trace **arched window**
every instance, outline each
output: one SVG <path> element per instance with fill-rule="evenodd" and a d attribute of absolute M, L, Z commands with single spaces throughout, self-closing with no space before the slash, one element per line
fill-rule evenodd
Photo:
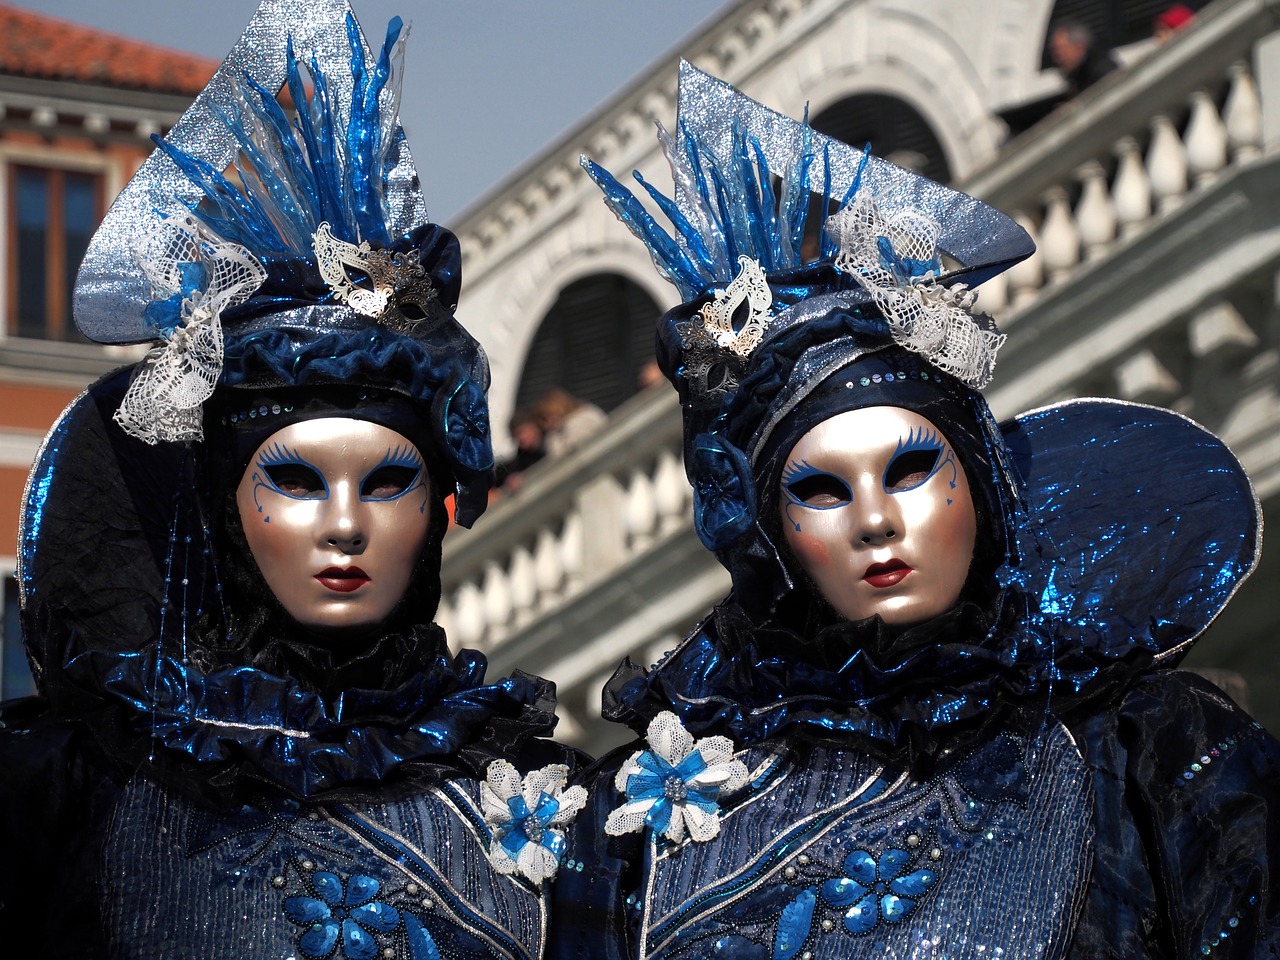
<path fill-rule="evenodd" d="M 815 130 L 860 149 L 869 141 L 873 154 L 914 170 L 940 183 L 949 183 L 952 175 L 941 145 L 930 126 L 916 110 L 901 100 L 885 94 L 858 94 L 838 101 L 811 118 L 811 124 Z"/>
<path fill-rule="evenodd" d="M 556 386 L 609 412 L 637 392 L 637 376 L 644 365 L 653 359 L 656 321 L 661 311 L 653 299 L 635 283 L 617 274 L 600 274 L 581 279 L 565 287 L 541 322 L 525 361 L 516 398 L 517 408 L 530 408 L 545 391 Z"/>

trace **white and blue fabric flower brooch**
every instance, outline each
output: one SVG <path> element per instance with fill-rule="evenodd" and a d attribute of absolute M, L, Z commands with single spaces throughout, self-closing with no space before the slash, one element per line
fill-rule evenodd
<path fill-rule="evenodd" d="M 505 875 L 517 874 L 538 885 L 554 876 L 567 848 L 563 830 L 586 804 L 587 792 L 581 785 L 567 788 L 568 766 L 561 764 L 552 764 L 533 771 L 522 777 L 512 764 L 504 760 L 497 760 L 488 765 L 486 781 L 480 786 L 483 814 L 492 831 L 489 858 L 495 869 Z"/>
<path fill-rule="evenodd" d="M 679 844 L 687 835 L 693 842 L 705 842 L 715 837 L 720 831 L 720 800 L 740 790 L 748 780 L 747 767 L 734 757 L 734 745 L 727 737 L 713 736 L 695 740 L 674 713 L 664 710 L 650 722 L 646 737 L 649 749 L 634 752 L 618 771 L 615 780 L 616 788 L 625 794 L 627 800 L 610 814 L 605 829 L 608 834 L 618 836 L 648 828 L 657 836 Z"/>

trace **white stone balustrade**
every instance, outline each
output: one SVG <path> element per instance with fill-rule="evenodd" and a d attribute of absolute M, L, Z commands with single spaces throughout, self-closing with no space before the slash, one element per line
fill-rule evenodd
<path fill-rule="evenodd" d="M 1037 256 L 1008 272 L 1008 290 L 986 300 L 983 307 L 1016 323 L 1016 314 L 1032 302 L 1044 286 L 1065 283 L 1083 265 L 1103 259 L 1118 245 L 1130 242 L 1233 167 L 1250 163 L 1262 155 L 1264 132 L 1263 95 L 1254 73 L 1255 46 L 1274 27 L 1258 4 L 1216 4 L 1193 29 L 1121 73 L 1114 74 L 1059 110 L 1058 114 L 1009 146 L 989 167 L 972 175 L 961 188 L 1013 214 L 1039 244 Z"/>
<path fill-rule="evenodd" d="M 519 493 L 495 501 L 476 531 L 453 530 L 446 539 L 443 573 L 442 621 L 456 645 L 488 649 L 688 526 L 689 487 L 680 464 L 680 420 L 673 392 L 662 389 L 638 396 L 614 414 L 607 430 L 591 443 L 558 460 L 545 461 L 528 473 Z"/>

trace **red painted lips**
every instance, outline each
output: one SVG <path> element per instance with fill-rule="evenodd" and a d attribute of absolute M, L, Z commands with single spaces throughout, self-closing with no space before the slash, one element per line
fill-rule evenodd
<path fill-rule="evenodd" d="M 371 580 L 361 568 L 353 566 L 345 569 L 334 567 L 327 568 L 314 576 L 326 588 L 335 592 L 344 593 L 354 592 Z"/>
<path fill-rule="evenodd" d="M 862 577 L 863 581 L 876 588 L 886 588 L 898 584 L 914 569 L 902 561 L 895 558 L 883 563 L 876 563 L 869 566 Z"/>

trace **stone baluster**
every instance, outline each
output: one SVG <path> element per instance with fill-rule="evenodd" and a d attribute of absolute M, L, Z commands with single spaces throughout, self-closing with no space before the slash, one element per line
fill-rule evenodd
<path fill-rule="evenodd" d="M 674 450 L 664 450 L 659 454 L 654 474 L 654 497 L 659 519 L 659 533 L 665 535 L 685 524 L 687 517 L 684 507 L 691 490 L 681 468 L 679 458 Z"/>
<path fill-rule="evenodd" d="M 1223 119 L 1226 129 L 1228 142 L 1234 163 L 1243 163 L 1260 155 L 1263 141 L 1262 106 L 1258 88 L 1246 61 L 1239 61 L 1230 68 L 1231 85 L 1223 110 Z"/>
<path fill-rule="evenodd" d="M 658 518 L 652 479 L 642 466 L 634 470 L 627 488 L 625 504 L 624 521 L 629 552 L 633 556 L 647 549 L 652 543 L 652 534 L 657 525 Z"/>
<path fill-rule="evenodd" d="M 1184 136 L 1188 168 L 1197 186 L 1202 186 L 1212 181 L 1227 162 L 1227 132 L 1213 100 L 1206 90 L 1196 90 L 1190 96 L 1191 112 Z"/>
<path fill-rule="evenodd" d="M 533 557 L 537 591 L 537 603 L 539 612 L 547 612 L 559 604 L 561 586 L 564 580 L 563 552 L 555 534 L 550 527 L 544 527 L 538 532 L 535 544 Z"/>
<path fill-rule="evenodd" d="M 1085 163 L 1076 173 L 1082 185 L 1081 197 L 1075 211 L 1075 221 L 1087 260 L 1095 260 L 1103 256 L 1116 235 L 1117 216 L 1108 187 L 1105 170 L 1097 160 Z"/>
<path fill-rule="evenodd" d="M 1034 300 L 1043 285 L 1043 258 L 1039 248 L 1040 239 L 1036 223 L 1026 212 L 1018 211 L 1012 215 L 1016 222 L 1026 230 L 1037 249 L 1031 256 L 1010 268 L 1005 274 L 1012 292 L 1011 297 L 1012 306 L 1016 309 Z"/>
<path fill-rule="evenodd" d="M 456 631 L 452 610 L 447 598 L 442 596 L 438 604 L 433 620 L 442 630 L 452 645 L 457 646 Z"/>
<path fill-rule="evenodd" d="M 1120 364 L 1115 371 L 1117 387 L 1120 396 L 1131 401 L 1167 406 L 1181 393 L 1181 384 L 1150 349 L 1143 349 Z"/>
<path fill-rule="evenodd" d="M 483 596 L 475 583 L 468 581 L 461 586 L 455 594 L 451 605 L 452 617 L 452 633 L 450 638 L 455 647 L 480 647 L 485 640 L 486 626 Z"/>
<path fill-rule="evenodd" d="M 584 582 L 585 566 L 585 538 L 582 514 L 575 510 L 566 517 L 559 541 L 561 566 L 563 571 L 565 595 L 571 595 L 581 589 Z"/>
<path fill-rule="evenodd" d="M 490 560 L 485 563 L 481 586 L 487 640 L 491 644 L 506 637 L 512 613 L 512 602 L 508 579 L 505 572 L 496 560 Z"/>
<path fill-rule="evenodd" d="M 983 312 L 993 316 L 998 316 L 1009 304 L 1009 285 L 1007 273 L 1001 273 L 984 282 L 977 290 L 978 295 L 977 306 Z"/>
<path fill-rule="evenodd" d="M 1151 119 L 1152 134 L 1146 160 L 1147 175 L 1153 193 L 1156 198 L 1158 212 L 1165 213 L 1177 207 L 1187 192 L 1187 161 L 1184 147 L 1170 118 L 1161 113 Z"/>
<path fill-rule="evenodd" d="M 530 622 L 535 616 L 538 593 L 537 575 L 532 554 L 526 546 L 518 545 L 513 552 L 508 574 L 511 601 L 513 609 L 513 626 L 517 630 Z"/>
<path fill-rule="evenodd" d="M 1039 247 L 1050 283 L 1057 283 L 1065 279 L 1080 261 L 1080 235 L 1069 204 L 1066 188 L 1062 186 L 1053 186 L 1044 194 L 1046 212 L 1041 230 Z"/>
<path fill-rule="evenodd" d="M 1111 192 L 1117 222 L 1121 237 L 1131 236 L 1151 218 L 1151 187 L 1137 141 L 1133 136 L 1125 136 L 1116 144 L 1117 169 Z"/>

